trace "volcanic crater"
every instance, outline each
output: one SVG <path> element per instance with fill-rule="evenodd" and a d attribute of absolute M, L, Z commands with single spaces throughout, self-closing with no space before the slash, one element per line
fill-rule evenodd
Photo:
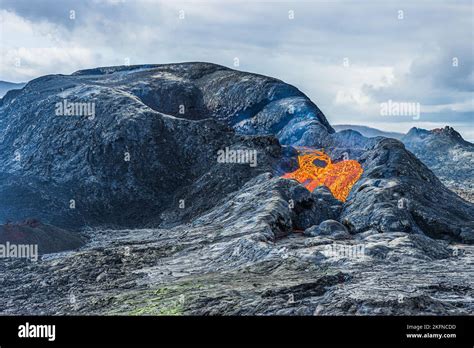
<path fill-rule="evenodd" d="M 297 88 L 274 78 L 230 69 L 213 63 L 194 63 L 109 67 L 82 70 L 70 75 L 47 75 L 31 81 L 22 89 L 8 92 L 0 101 L 0 221 L 40 221 L 23 232 L 50 238 L 52 230 L 65 237 L 72 232 L 77 237 L 67 250 L 50 250 L 38 261 L 0 259 L 0 310 L 1 314 L 260 315 L 434 314 L 439 315 L 472 314 L 474 297 L 471 266 L 474 253 L 474 205 L 447 188 L 428 167 L 396 139 L 382 137 L 368 138 L 353 130 L 335 132 L 320 109 Z M 55 116 L 54 105 L 66 97 L 72 102 L 95 102 L 95 118 Z M 257 151 L 258 159 L 255 166 L 217 161 L 218 152 L 227 149 Z M 355 257 L 337 251 L 352 249 L 359 251 Z M 400 207 L 401 197 L 409 203 Z"/>

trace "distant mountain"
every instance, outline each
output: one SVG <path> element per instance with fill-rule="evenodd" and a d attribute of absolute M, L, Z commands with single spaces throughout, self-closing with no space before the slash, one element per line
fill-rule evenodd
<path fill-rule="evenodd" d="M 418 144 L 423 144 L 426 146 L 430 146 L 433 150 L 442 151 L 448 150 L 454 146 L 459 146 L 468 148 L 472 148 L 474 144 L 467 141 L 453 128 L 449 126 L 445 126 L 444 128 L 438 128 L 431 130 L 427 130 L 414 127 L 410 129 L 408 133 L 401 138 L 404 143 L 414 147 Z"/>
<path fill-rule="evenodd" d="M 402 133 L 392 132 L 388 132 L 384 131 L 374 128 L 366 126 L 360 125 L 348 125 L 342 124 L 344 125 L 334 125 L 333 128 L 337 131 L 339 131 L 351 129 L 356 131 L 366 137 L 372 137 L 383 136 L 388 138 L 392 138 L 399 139 L 405 135 Z"/>
<path fill-rule="evenodd" d="M 356 131 L 366 137 L 375 137 L 380 136 L 397 139 L 403 142 L 406 148 L 417 156 L 425 165 L 429 167 L 446 186 L 468 201 L 474 202 L 474 144 L 467 141 L 453 128 L 448 126 L 431 130 L 413 127 L 407 134 L 383 131 L 375 128 L 359 125 L 336 125 L 332 127 L 340 134 L 349 130 Z"/>
<path fill-rule="evenodd" d="M 451 127 L 447 127 L 428 130 L 413 127 L 401 140 L 405 144 L 406 148 L 412 152 L 434 172 L 443 183 L 463 197 L 474 202 L 474 144 L 464 140 L 460 134 Z"/>
<path fill-rule="evenodd" d="M 20 89 L 24 87 L 26 83 L 15 83 L 4 81 L 0 81 L 0 98 L 1 98 L 9 91 L 15 89 Z"/>

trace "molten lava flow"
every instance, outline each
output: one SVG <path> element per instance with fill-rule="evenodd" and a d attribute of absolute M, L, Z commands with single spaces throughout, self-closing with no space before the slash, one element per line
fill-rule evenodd
<path fill-rule="evenodd" d="M 299 155 L 298 160 L 299 167 L 296 171 L 283 175 L 284 178 L 294 179 L 303 184 L 306 188 L 312 192 L 318 186 L 323 185 L 329 188 L 335 198 L 341 201 L 345 201 L 352 187 L 362 175 L 363 170 L 360 164 L 354 160 L 345 160 L 335 163 L 332 162 L 330 157 L 322 151 L 306 148 L 298 148 Z"/>

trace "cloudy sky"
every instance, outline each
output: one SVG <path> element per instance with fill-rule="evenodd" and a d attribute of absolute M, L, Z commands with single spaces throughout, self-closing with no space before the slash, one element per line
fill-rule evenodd
<path fill-rule="evenodd" d="M 94 0 L 1 0 L 0 5 L 0 80 L 23 82 L 42 75 L 56 73 L 68 74 L 80 69 L 113 65 L 194 61 L 207 61 L 235 68 L 236 57 L 239 64 L 238 69 L 273 76 L 298 87 L 318 105 L 332 124 L 362 124 L 388 130 L 405 131 L 414 126 L 428 128 L 450 125 L 458 129 L 466 139 L 474 140 L 474 46 L 474 6 L 472 1 L 384 1 L 370 0 L 348 1 L 313 1 L 245 0 L 210 1 Z M 381 115 L 381 104 L 388 100 L 421 104 L 420 119 L 409 116 Z"/>

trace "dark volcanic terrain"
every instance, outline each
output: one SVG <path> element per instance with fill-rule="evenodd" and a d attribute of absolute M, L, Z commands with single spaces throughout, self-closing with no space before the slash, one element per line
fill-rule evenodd
<path fill-rule="evenodd" d="M 317 106 L 296 88 L 278 80 L 206 63 L 99 68 L 80 71 L 70 75 L 48 75 L 29 82 L 22 90 L 9 91 L 0 102 L 0 222 L 34 220 L 48 226 L 39 237 L 48 241 L 55 230 L 71 232 L 81 243 L 70 247 L 79 249 L 47 255 L 37 262 L 14 259 L 0 259 L 0 312 L 4 314 L 287 314 L 296 315 L 369 314 L 473 314 L 474 205 L 447 188 L 432 171 L 398 140 L 380 137 L 368 138 L 353 130 L 335 132 Z M 364 170 L 345 202 L 337 201 L 326 187 L 318 187 L 312 193 L 295 181 L 280 176 L 297 168 L 295 146 L 323 149 L 336 162 L 346 159 L 358 161 Z M 257 164 L 218 162 L 218 152 L 225 149 L 251 151 L 257 154 Z M 94 115 L 57 115 L 54 108 L 65 100 L 70 103 L 93 103 Z"/>
<path fill-rule="evenodd" d="M 474 204 L 474 144 L 464 140 L 460 134 L 451 127 L 445 127 L 428 131 L 423 129 L 413 128 L 401 139 L 407 148 L 412 152 L 433 171 L 440 180 L 448 187 L 470 202 Z"/>
<path fill-rule="evenodd" d="M 379 136 L 397 139 L 403 142 L 406 148 L 431 169 L 436 176 L 440 179 L 443 184 L 469 202 L 474 203 L 474 144 L 464 140 L 460 134 L 451 127 L 447 126 L 443 128 L 428 130 L 413 127 L 407 134 L 379 131 L 378 129 L 355 125 L 341 125 L 333 127 L 338 131 L 351 130 L 356 131 L 367 137 L 375 137 Z"/>

